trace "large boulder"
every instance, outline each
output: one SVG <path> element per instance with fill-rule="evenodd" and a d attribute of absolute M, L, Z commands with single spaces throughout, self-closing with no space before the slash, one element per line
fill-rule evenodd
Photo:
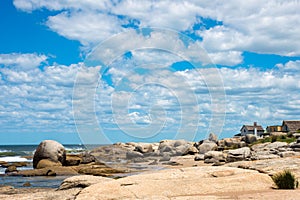
<path fill-rule="evenodd" d="M 226 159 L 225 154 L 224 156 L 223 152 L 217 151 L 210 151 L 204 154 L 204 163 L 215 163 L 213 164 L 225 163 Z"/>
<path fill-rule="evenodd" d="M 63 145 L 55 141 L 51 140 L 45 140 L 40 143 L 35 152 L 33 158 L 33 167 L 36 168 L 40 160 L 47 159 L 53 162 L 60 162 L 63 166 L 65 163 L 66 157 L 66 153 L 65 149 Z"/>
<path fill-rule="evenodd" d="M 136 145 L 135 150 L 136 151 L 140 152 L 141 153 L 149 153 L 153 152 L 152 144 L 148 143 L 140 143 Z"/>
<path fill-rule="evenodd" d="M 251 144 L 257 141 L 257 137 L 255 135 L 251 134 L 246 134 L 245 138 L 245 142 L 248 144 Z"/>
<path fill-rule="evenodd" d="M 216 143 L 215 142 L 211 142 L 211 141 L 206 140 L 198 147 L 200 155 L 201 154 L 205 154 L 207 152 L 217 150 L 217 146 L 218 147 Z"/>
<path fill-rule="evenodd" d="M 251 151 L 249 147 L 245 147 L 241 148 L 233 150 L 228 150 L 227 155 L 227 162 L 232 162 L 246 160 L 250 160 L 251 156 Z"/>

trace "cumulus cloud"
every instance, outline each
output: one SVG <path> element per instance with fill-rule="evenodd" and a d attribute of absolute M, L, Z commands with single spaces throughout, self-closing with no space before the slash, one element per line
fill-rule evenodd
<path fill-rule="evenodd" d="M 75 3 L 71 1 L 42 1 L 32 0 L 28 1 L 22 0 L 15 0 L 14 5 L 18 8 L 25 11 L 31 11 L 44 8 L 62 12 L 49 18 L 47 24 L 54 31 L 70 39 L 74 39 L 78 40 L 85 45 L 92 42 L 100 42 L 110 36 L 124 30 L 124 26 L 134 22 L 134 26 L 143 27 L 156 27 L 169 28 L 181 31 L 196 32 L 199 36 L 203 38 L 203 44 L 209 53 L 213 53 L 217 54 L 220 51 L 250 51 L 260 53 L 272 53 L 280 55 L 295 56 L 300 55 L 299 42 L 299 12 L 300 4 L 296 1 L 271 1 L 265 2 L 254 0 L 247 2 L 232 0 L 222 4 L 217 1 L 212 1 L 208 2 L 202 1 L 142 1 L 128 0 L 119 2 L 103 1 L 79 1 Z M 223 24 L 204 29 L 200 17 L 216 20 Z M 200 30 L 194 29 L 194 24 L 200 24 Z"/>
<path fill-rule="evenodd" d="M 41 63 L 46 61 L 47 60 L 47 56 L 43 55 L 39 55 L 34 53 L 32 54 L 27 54 L 14 53 L 10 54 L 0 54 L 0 65 L 15 67 L 22 70 L 28 70 L 33 69 L 39 66 L 40 66 Z"/>

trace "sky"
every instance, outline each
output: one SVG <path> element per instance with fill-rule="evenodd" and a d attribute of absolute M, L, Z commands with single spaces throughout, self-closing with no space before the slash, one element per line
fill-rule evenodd
<path fill-rule="evenodd" d="M 110 0 L 80 0 L 76 1 L 64 0 L 0 0 L 0 144 L 36 144 L 46 139 L 53 139 L 65 144 L 97 144 L 134 141 L 141 142 L 153 142 L 165 139 L 183 139 L 196 141 L 206 138 L 210 132 L 214 132 L 221 138 L 230 137 L 238 133 L 242 125 L 256 122 L 265 128 L 269 125 L 280 125 L 283 120 L 300 120 L 300 1 L 294 0 L 246 1 L 230 0 L 225 2 L 194 0 L 187 1 L 179 0 L 149 1 L 127 0 L 122 1 Z"/>

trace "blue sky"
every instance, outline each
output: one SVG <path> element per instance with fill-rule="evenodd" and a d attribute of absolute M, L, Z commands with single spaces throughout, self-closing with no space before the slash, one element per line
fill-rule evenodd
<path fill-rule="evenodd" d="M 139 1 L 135 0 L 119 1 L 101 0 L 97 1 L 37 0 L 1 0 L 0 5 L 0 144 L 35 144 L 45 139 L 54 139 L 64 143 L 106 143 L 122 141 L 158 141 L 162 139 L 176 139 L 199 140 L 205 138 L 210 131 L 215 132 L 222 138 L 231 136 L 237 133 L 243 124 L 251 124 L 255 121 L 264 126 L 279 124 L 284 120 L 300 120 L 300 72 L 300 3 L 296 1 L 270 1 L 264 2 L 253 0 L 247 2 L 232 0 L 221 4 L 217 1 Z"/>

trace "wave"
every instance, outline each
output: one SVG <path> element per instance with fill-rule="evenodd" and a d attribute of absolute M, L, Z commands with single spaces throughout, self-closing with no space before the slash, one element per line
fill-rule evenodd
<path fill-rule="evenodd" d="M 11 163 L 12 162 L 33 162 L 31 161 L 33 160 L 29 159 L 19 156 L 7 156 L 5 157 L 0 157 L 0 161 L 5 162 Z"/>

